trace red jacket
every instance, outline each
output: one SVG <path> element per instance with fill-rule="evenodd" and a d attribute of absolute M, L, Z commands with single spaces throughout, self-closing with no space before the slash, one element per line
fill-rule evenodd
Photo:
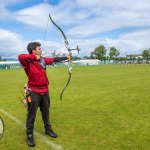
<path fill-rule="evenodd" d="M 48 87 L 49 83 L 46 73 L 46 68 L 45 70 L 42 66 L 41 68 L 40 60 L 36 60 L 36 56 L 33 54 L 20 54 L 18 57 L 18 58 L 24 69 L 28 78 L 28 83 L 30 89 L 32 89 L 30 90 L 39 94 L 43 94 L 48 93 Z M 54 62 L 54 58 L 50 58 L 46 57 L 44 59 L 46 65 L 50 65 Z"/>

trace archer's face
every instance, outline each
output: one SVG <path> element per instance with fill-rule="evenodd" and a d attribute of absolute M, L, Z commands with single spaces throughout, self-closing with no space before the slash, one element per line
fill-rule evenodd
<path fill-rule="evenodd" d="M 37 45 L 36 50 L 33 50 L 33 54 L 41 56 L 42 55 L 42 51 L 40 46 L 38 46 Z"/>

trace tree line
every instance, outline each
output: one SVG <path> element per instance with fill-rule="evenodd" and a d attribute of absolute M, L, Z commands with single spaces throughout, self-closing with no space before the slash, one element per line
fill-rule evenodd
<path fill-rule="evenodd" d="M 6 59 L 2 59 L 1 55 L 0 57 L 0 61 L 6 61 Z"/>
<path fill-rule="evenodd" d="M 140 56 L 136 55 L 137 54 L 126 55 L 125 57 L 121 57 L 120 54 L 119 50 L 113 46 L 108 49 L 106 49 L 104 45 L 100 45 L 97 47 L 92 51 L 91 50 L 90 56 L 83 56 L 83 58 L 75 56 L 74 55 L 73 60 L 90 59 L 97 59 L 103 61 L 109 60 L 109 61 L 111 60 L 116 61 L 120 61 L 122 64 L 123 60 L 126 64 L 126 60 L 127 61 L 134 63 L 134 61 L 137 61 L 137 63 L 142 63 L 143 59 L 144 61 L 145 59 L 146 63 L 150 63 L 150 48 L 143 50 L 143 51 Z M 66 54 L 65 53 L 61 54 L 63 53 L 58 53 L 57 55 L 56 50 L 54 50 L 51 54 L 52 58 L 53 57 L 65 56 Z M 6 59 L 2 59 L 1 55 L 0 57 L 0 61 L 6 61 Z M 142 57 L 142 58 L 140 57 L 141 55 Z M 108 51 L 108 56 L 107 54 Z"/>
<path fill-rule="evenodd" d="M 143 50 L 143 51 L 140 56 L 136 55 L 137 54 L 129 55 L 127 57 L 127 55 L 124 57 L 119 56 L 120 54 L 119 50 L 113 46 L 114 47 L 111 47 L 107 50 L 104 45 L 100 45 L 94 49 L 90 54 L 90 56 L 85 56 L 82 58 L 89 59 L 97 59 L 102 61 L 109 60 L 122 61 L 120 62 L 124 61 L 128 61 L 127 60 L 131 62 L 132 60 L 133 64 L 136 59 L 139 64 L 142 60 L 145 60 L 147 64 L 148 62 L 149 64 L 150 58 L 150 48 Z M 108 50 L 108 54 L 107 56 L 107 52 Z M 142 57 L 142 58 L 140 57 L 141 55 Z"/>

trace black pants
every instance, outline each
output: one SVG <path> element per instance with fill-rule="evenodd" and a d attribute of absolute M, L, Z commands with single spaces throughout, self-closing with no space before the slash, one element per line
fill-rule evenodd
<path fill-rule="evenodd" d="M 28 103 L 28 110 L 27 117 L 26 126 L 27 130 L 26 133 L 28 134 L 32 134 L 34 129 L 34 124 L 36 116 L 36 114 L 38 106 L 39 106 L 41 111 L 42 117 L 44 124 L 45 129 L 50 129 L 51 127 L 49 119 L 49 112 L 50 102 L 50 98 L 48 93 L 43 95 L 39 95 L 34 92 L 31 92 L 30 95 L 31 99 L 31 103 Z"/>

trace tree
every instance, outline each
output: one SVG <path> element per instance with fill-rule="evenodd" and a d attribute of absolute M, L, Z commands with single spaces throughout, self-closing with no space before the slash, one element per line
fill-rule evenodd
<path fill-rule="evenodd" d="M 87 56 L 83 56 L 83 59 L 89 59 L 91 58 Z"/>
<path fill-rule="evenodd" d="M 117 59 L 117 58 L 119 55 L 120 54 L 118 50 L 114 47 L 110 47 L 110 50 L 109 55 L 111 60 Z"/>
<path fill-rule="evenodd" d="M 91 51 L 91 56 L 97 59 L 102 60 L 104 59 L 107 51 L 105 47 L 103 45 L 99 45 L 101 46 L 96 47 L 94 51 L 92 53 Z"/>
<path fill-rule="evenodd" d="M 51 53 L 51 56 L 54 57 L 66 56 L 66 54 L 64 53 L 58 52 L 55 50 L 54 49 Z"/>
<path fill-rule="evenodd" d="M 91 59 L 95 59 L 94 52 L 94 51 L 90 53 L 90 57 Z"/>
<path fill-rule="evenodd" d="M 142 58 L 140 57 L 138 57 L 137 62 L 138 64 L 142 64 Z"/>
<path fill-rule="evenodd" d="M 119 57 L 116 59 L 122 63 L 120 64 L 125 63 L 126 65 L 127 61 L 127 57 Z"/>
<path fill-rule="evenodd" d="M 144 59 L 145 57 L 146 60 L 146 64 L 150 58 L 150 48 L 148 49 L 143 51 L 142 55 Z"/>
<path fill-rule="evenodd" d="M 129 55 L 129 63 L 134 63 L 135 59 L 136 61 L 135 55 Z"/>
<path fill-rule="evenodd" d="M 54 57 L 56 56 L 56 50 L 55 50 L 51 53 L 52 57 Z"/>

